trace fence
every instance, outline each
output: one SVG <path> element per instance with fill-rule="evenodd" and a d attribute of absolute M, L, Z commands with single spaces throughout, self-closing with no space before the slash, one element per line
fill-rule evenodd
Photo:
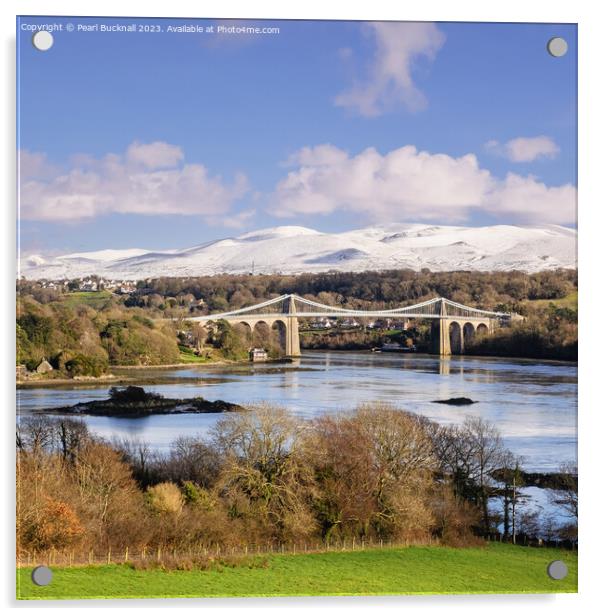
<path fill-rule="evenodd" d="M 281 554 L 321 553 L 333 551 L 356 551 L 407 547 L 411 545 L 437 545 L 439 540 L 428 538 L 421 542 L 395 542 L 383 540 L 365 540 L 352 538 L 333 542 L 311 541 L 282 544 L 270 543 L 227 546 L 217 543 L 206 546 L 201 544 L 186 548 L 160 547 L 131 549 L 127 546 L 119 549 L 91 550 L 87 551 L 75 550 L 52 550 L 41 552 L 20 550 L 17 554 L 17 567 L 28 567 L 41 565 L 67 567 L 114 564 L 133 563 L 148 561 L 156 561 L 160 562 L 209 558 L 217 559 L 231 557 L 254 556 L 263 556 Z"/>
<path fill-rule="evenodd" d="M 334 551 L 356 551 L 381 549 L 402 548 L 418 545 L 441 545 L 437 538 L 428 537 L 421 541 L 392 542 L 387 540 L 343 539 L 331 542 L 325 541 L 313 541 L 286 543 L 255 543 L 235 546 L 216 543 L 207 545 L 202 544 L 186 547 L 170 547 L 166 546 L 135 548 L 126 547 L 118 549 L 109 548 L 102 550 L 52 550 L 41 552 L 17 551 L 17 567 L 28 567 L 40 565 L 67 567 L 94 565 L 152 562 L 177 562 L 178 560 L 213 559 L 248 556 L 263 556 L 281 554 L 319 553 Z M 573 550 L 577 548 L 577 542 L 554 540 L 544 540 L 519 534 L 516 538 L 516 544 L 533 547 L 555 547 Z M 482 539 L 492 542 L 512 543 L 511 538 L 506 538 L 500 533 L 482 535 Z"/>

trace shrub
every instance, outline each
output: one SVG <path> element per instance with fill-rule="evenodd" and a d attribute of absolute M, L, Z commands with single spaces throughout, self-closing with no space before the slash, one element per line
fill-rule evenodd
<path fill-rule="evenodd" d="M 164 482 L 148 488 L 147 493 L 148 501 L 152 510 L 160 514 L 168 514 L 179 515 L 182 511 L 184 503 L 184 498 L 178 487 L 174 483 Z"/>
<path fill-rule="evenodd" d="M 106 373 L 108 369 L 108 360 L 102 357 L 78 354 L 65 362 L 65 369 L 73 376 L 91 376 L 98 377 Z"/>
<path fill-rule="evenodd" d="M 55 499 L 47 497 L 43 506 L 25 527 L 21 529 L 22 533 L 22 545 L 27 548 L 39 551 L 45 551 L 51 549 L 61 549 L 71 546 L 76 543 L 84 533 L 84 529 L 78 517 L 71 507 L 65 503 Z"/>

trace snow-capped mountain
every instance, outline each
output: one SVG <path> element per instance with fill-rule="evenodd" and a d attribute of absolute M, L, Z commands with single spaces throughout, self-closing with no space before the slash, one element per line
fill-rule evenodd
<path fill-rule="evenodd" d="M 416 270 L 428 268 L 434 271 L 470 270 L 487 271 L 518 270 L 532 272 L 563 267 L 576 268 L 576 246 L 577 232 L 573 229 L 552 225 L 522 227 L 505 225 L 469 227 L 398 223 L 371 227 L 340 233 L 324 233 L 298 226 L 283 226 L 246 233 L 239 236 L 209 242 L 192 248 L 155 251 L 141 249 L 107 250 L 75 253 L 52 257 L 32 254 L 21 258 L 21 275 L 31 279 L 57 279 L 81 277 L 94 274 L 116 279 L 138 279 L 163 276 L 189 276 L 225 273 L 287 273 L 378 270 L 408 268 Z"/>

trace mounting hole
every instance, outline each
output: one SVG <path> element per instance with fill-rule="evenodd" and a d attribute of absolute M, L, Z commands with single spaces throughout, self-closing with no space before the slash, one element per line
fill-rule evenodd
<path fill-rule="evenodd" d="M 32 581 L 38 586 L 46 586 L 50 584 L 53 576 L 52 572 L 49 567 L 43 566 L 39 566 L 34 568 L 31 574 Z"/>
<path fill-rule="evenodd" d="M 32 38 L 32 42 L 35 48 L 40 51 L 46 51 L 52 47 L 54 40 L 54 36 L 49 32 L 44 30 L 40 30 L 34 34 Z"/>
<path fill-rule="evenodd" d="M 553 37 L 548 41 L 547 46 L 548 53 L 554 57 L 562 57 L 567 53 L 568 49 L 568 43 L 564 38 L 560 37 Z"/>
<path fill-rule="evenodd" d="M 565 578 L 568 574 L 568 570 L 567 566 L 564 562 L 560 560 L 556 560 L 551 562 L 548 566 L 547 571 L 549 577 L 555 580 L 561 580 Z"/>

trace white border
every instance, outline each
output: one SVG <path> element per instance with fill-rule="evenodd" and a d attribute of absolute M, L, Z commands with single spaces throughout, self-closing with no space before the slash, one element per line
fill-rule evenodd
<path fill-rule="evenodd" d="M 599 603 L 598 596 L 600 561 L 601 509 L 596 507 L 601 489 L 600 441 L 602 405 L 596 390 L 602 345 L 601 328 L 596 320 L 600 298 L 602 228 L 600 182 L 601 105 L 599 70 L 602 56 L 601 33 L 595 2 L 585 0 L 534 2 L 523 0 L 500 0 L 496 3 L 479 0 L 422 0 L 418 2 L 397 2 L 381 0 L 349 0 L 338 5 L 321 0 L 305 0 L 294 5 L 280 1 L 255 0 L 203 1 L 136 2 L 131 0 L 78 1 L 5 0 L 0 6 L 3 53 L 2 72 L 2 134 L 7 137 L 0 152 L 0 166 L 4 192 L 3 209 L 4 256 L 2 268 L 4 351 L 1 355 L 4 402 L 2 410 L 3 464 L 4 498 L 0 513 L 4 534 L 1 579 L 5 606 L 30 610 L 41 608 L 52 611 L 75 606 L 78 610 L 99 607 L 122 611 L 162 608 L 216 610 L 231 609 L 251 614 L 279 611 L 295 612 L 344 610 L 352 614 L 360 614 L 372 607 L 388 613 L 415 607 L 428 614 L 440 609 L 450 616 L 457 614 L 506 614 L 514 610 L 551 615 L 584 610 Z M 490 596 L 442 597 L 204 600 L 167 600 L 43 603 L 14 601 L 14 414 L 14 309 L 15 241 L 15 105 L 14 101 L 15 19 L 16 14 L 196 17 L 340 19 L 386 19 L 452 21 L 562 22 L 579 23 L 579 193 L 580 333 L 579 404 L 579 436 L 581 493 L 579 594 L 552 596 Z"/>

